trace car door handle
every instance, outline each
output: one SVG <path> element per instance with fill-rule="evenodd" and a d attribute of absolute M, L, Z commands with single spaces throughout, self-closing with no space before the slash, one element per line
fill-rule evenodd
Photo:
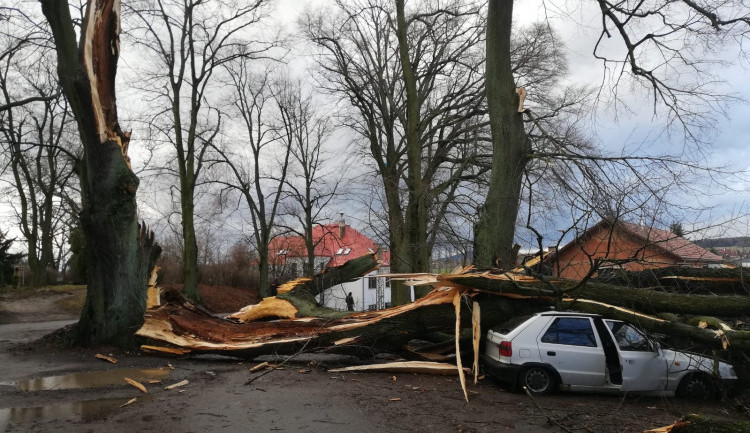
<path fill-rule="evenodd" d="M 547 355 L 550 356 L 556 356 L 556 352 L 554 351 L 547 351 Z"/>

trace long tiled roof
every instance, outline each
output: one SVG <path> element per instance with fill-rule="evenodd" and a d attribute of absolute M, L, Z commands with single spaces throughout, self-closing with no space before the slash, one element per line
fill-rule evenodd
<path fill-rule="evenodd" d="M 648 243 L 676 256 L 685 261 L 718 262 L 724 261 L 721 257 L 679 236 L 669 231 L 623 222 L 617 223 L 621 229 L 639 238 Z"/>
<path fill-rule="evenodd" d="M 312 232 L 316 257 L 326 257 L 331 259 L 326 266 L 340 266 L 348 261 L 379 250 L 377 243 L 365 235 L 347 225 L 343 225 L 343 234 L 341 224 L 316 225 Z M 286 258 L 307 256 L 303 238 L 299 236 L 280 236 L 273 239 L 269 246 L 269 255 L 272 262 L 283 262 Z M 383 266 L 390 266 L 390 253 L 381 251 L 378 255 Z"/>

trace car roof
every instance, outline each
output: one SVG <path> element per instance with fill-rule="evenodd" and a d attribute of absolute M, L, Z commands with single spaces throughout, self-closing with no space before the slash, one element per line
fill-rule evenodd
<path fill-rule="evenodd" d="M 602 317 L 598 314 L 588 313 L 572 312 L 550 311 L 545 312 L 541 312 L 536 315 L 543 316 L 572 316 L 597 317 Z"/>

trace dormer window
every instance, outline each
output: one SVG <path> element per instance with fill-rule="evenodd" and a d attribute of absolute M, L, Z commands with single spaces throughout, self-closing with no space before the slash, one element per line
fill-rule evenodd
<path fill-rule="evenodd" d="M 336 252 L 336 253 L 334 254 L 339 255 L 343 254 L 344 248 L 339 248 Z"/>
<path fill-rule="evenodd" d="M 343 255 L 347 255 L 351 252 L 351 248 L 346 248 L 343 253 Z"/>
<path fill-rule="evenodd" d="M 278 251 L 278 255 L 284 255 L 288 254 L 289 250 L 290 249 L 282 249 Z"/>

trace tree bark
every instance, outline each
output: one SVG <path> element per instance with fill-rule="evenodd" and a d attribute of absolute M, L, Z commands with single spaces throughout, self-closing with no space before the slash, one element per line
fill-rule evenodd
<path fill-rule="evenodd" d="M 518 112 L 519 101 L 513 76 L 511 62 L 511 31 L 513 4 L 512 0 L 490 1 L 488 7 L 486 53 L 486 86 L 493 145 L 492 167 L 489 187 L 485 204 L 479 212 L 479 219 L 475 230 L 474 251 L 474 263 L 479 266 L 498 267 L 506 269 L 515 267 L 515 253 L 513 249 L 516 221 L 520 199 L 523 172 L 528 161 L 527 157 L 529 146 L 523 124 L 522 114 Z"/>
<path fill-rule="evenodd" d="M 486 329 L 510 318 L 547 310 L 553 306 L 601 314 L 606 317 L 626 320 L 652 331 L 690 339 L 710 347 L 726 347 L 741 350 L 750 349 L 750 332 L 725 329 L 719 331 L 656 317 L 628 308 L 612 304 L 613 299 L 606 295 L 613 289 L 620 292 L 614 301 L 630 305 L 629 298 L 639 299 L 643 291 L 635 289 L 596 286 L 590 291 L 586 291 L 587 285 L 576 289 L 576 297 L 585 294 L 599 299 L 559 297 L 571 287 L 567 281 L 553 286 L 530 277 L 472 273 L 443 275 L 417 274 L 402 276 L 418 284 L 436 287 L 433 291 L 413 303 L 374 312 L 352 313 L 336 311 L 317 306 L 315 296 L 328 287 L 370 272 L 376 264 L 374 257 L 364 256 L 338 268 L 330 269 L 314 278 L 303 278 L 281 286 L 277 297 L 264 299 L 260 304 L 248 307 L 228 317 L 240 323 L 213 318 L 190 306 L 178 302 L 148 313 L 146 322 L 138 334 L 194 352 L 221 353 L 236 356 L 253 356 L 266 353 L 293 353 L 301 349 L 372 354 L 381 351 L 399 352 L 408 340 L 423 337 L 435 331 L 450 332 L 456 325 L 455 298 L 461 295 L 465 301 L 471 299 L 481 305 L 481 328 Z M 661 300 L 651 294 L 650 302 L 681 311 L 676 305 L 706 305 L 706 296 L 671 295 Z M 725 312 L 747 311 L 750 298 L 730 297 L 722 302 L 731 308 L 715 309 Z M 472 327 L 469 302 L 461 302 L 460 327 Z"/>
<path fill-rule="evenodd" d="M 135 194 L 138 186 L 138 177 L 131 171 L 127 152 L 130 136 L 121 130 L 118 122 L 115 95 L 115 76 L 119 53 L 120 3 L 113 0 L 92 0 L 88 3 L 85 17 L 81 26 L 81 42 L 77 43 L 68 3 L 55 0 L 42 0 L 42 10 L 50 25 L 54 38 L 58 61 L 58 73 L 63 90 L 75 115 L 84 149 L 84 161 L 80 175 L 82 202 L 80 221 L 85 234 L 88 269 L 88 284 L 86 301 L 79 321 L 72 335 L 75 343 L 86 345 L 109 343 L 127 343 L 132 339 L 133 333 L 143 323 L 148 275 L 161 249 L 154 242 L 153 234 L 138 224 Z"/>
<path fill-rule="evenodd" d="M 420 125 L 420 103 L 417 88 L 417 78 L 410 58 L 404 0 L 396 0 L 396 34 L 398 42 L 398 52 L 404 83 L 406 111 L 406 129 L 405 133 L 407 162 L 407 178 L 408 196 L 405 219 L 409 249 L 408 253 L 412 260 L 410 272 L 429 272 L 429 249 L 427 243 L 427 209 L 426 202 L 428 193 L 427 186 L 423 179 L 422 166 L 422 149 Z"/>

